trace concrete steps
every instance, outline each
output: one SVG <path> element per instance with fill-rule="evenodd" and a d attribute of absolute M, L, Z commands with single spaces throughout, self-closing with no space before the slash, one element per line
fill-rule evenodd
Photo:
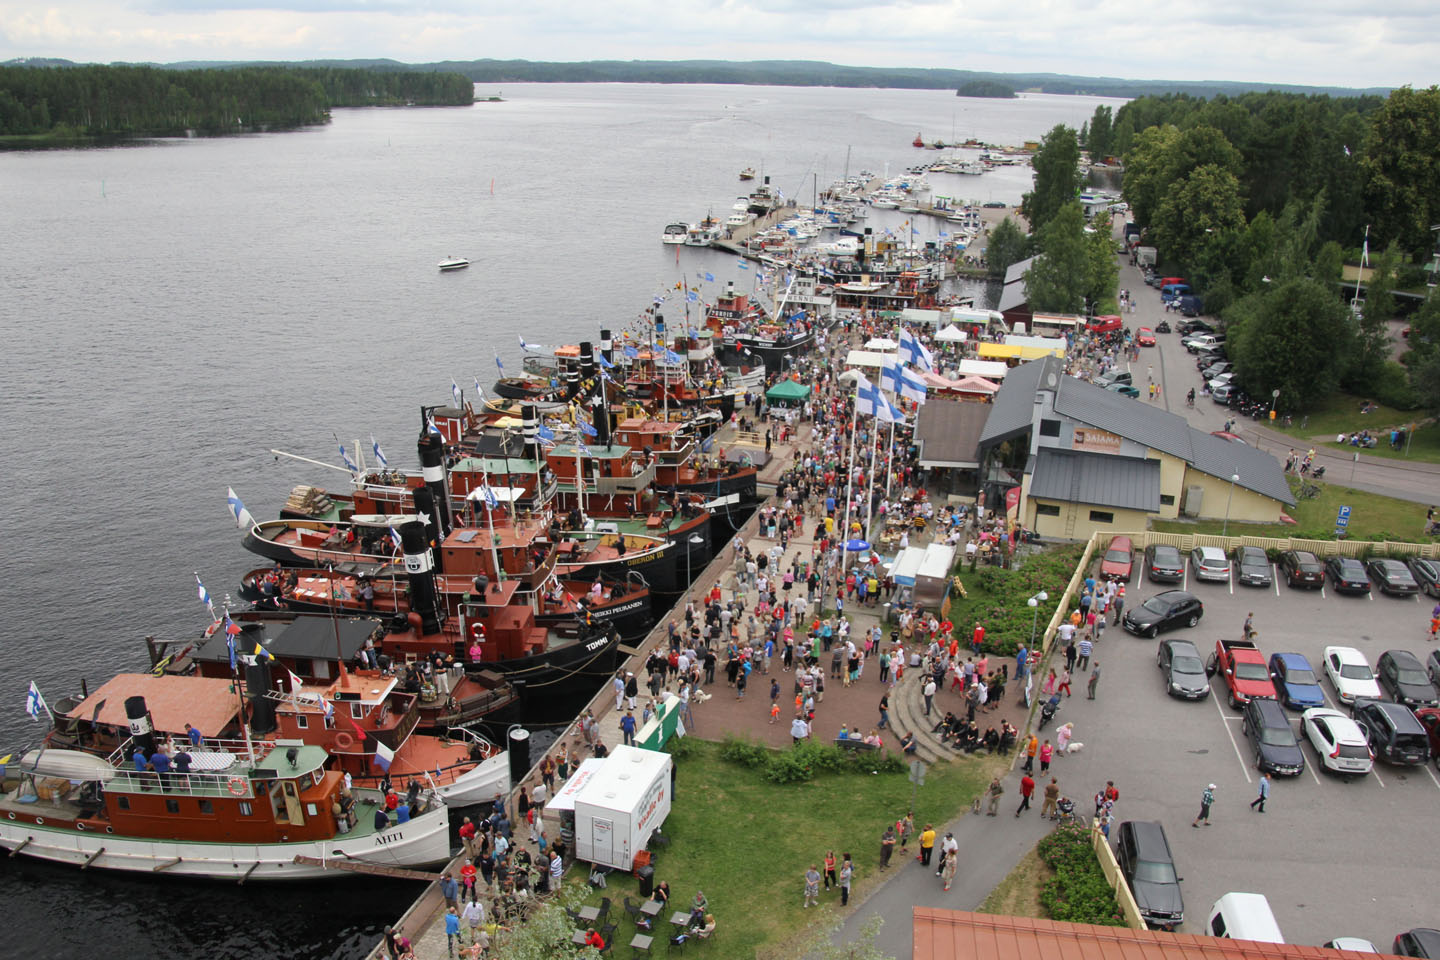
<path fill-rule="evenodd" d="M 929 763 L 952 759 L 956 754 L 929 731 L 934 721 L 926 719 L 923 712 L 923 686 L 917 677 L 908 676 L 891 690 L 891 725 L 899 737 L 907 733 L 914 733 L 916 748 L 915 756 Z"/>

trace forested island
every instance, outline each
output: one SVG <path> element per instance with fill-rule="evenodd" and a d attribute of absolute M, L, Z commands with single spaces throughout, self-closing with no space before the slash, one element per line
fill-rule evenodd
<path fill-rule="evenodd" d="M 961 85 L 958 89 L 956 95 L 963 97 L 988 98 L 1016 98 L 1016 93 L 1014 88 L 998 81 L 984 80 L 972 80 Z"/>
<path fill-rule="evenodd" d="M 330 67 L 284 67 L 276 66 L 177 70 L 151 66 L 92 66 L 58 67 L 0 66 L 0 137 L 63 141 L 144 136 L 215 135 L 291 128 L 327 122 L 333 107 L 404 105 L 466 105 L 474 102 L 473 85 L 463 74 L 444 72 L 388 72 Z"/>

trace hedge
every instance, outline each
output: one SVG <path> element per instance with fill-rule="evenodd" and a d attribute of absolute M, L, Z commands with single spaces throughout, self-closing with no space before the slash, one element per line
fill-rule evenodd
<path fill-rule="evenodd" d="M 1113 892 L 1097 860 L 1088 828 L 1080 824 L 1064 823 L 1039 842 L 1038 851 L 1040 858 L 1055 872 L 1055 876 L 1046 882 L 1041 892 L 1041 903 L 1053 920 L 1116 926 L 1127 926 Z"/>

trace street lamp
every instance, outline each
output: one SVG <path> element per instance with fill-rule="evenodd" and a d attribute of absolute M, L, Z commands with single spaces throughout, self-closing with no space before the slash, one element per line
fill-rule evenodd
<path fill-rule="evenodd" d="M 1235 484 L 1238 480 L 1238 474 L 1231 474 L 1229 493 L 1227 497 L 1227 505 L 1224 524 L 1222 526 L 1222 536 L 1228 535 L 1228 518 Z"/>
<path fill-rule="evenodd" d="M 1032 624 L 1032 638 L 1030 648 L 1033 653 L 1037 637 L 1039 604 L 1048 600 L 1048 594 L 1042 590 L 1027 600 L 1027 605 L 1033 609 L 1034 613 Z"/>
<path fill-rule="evenodd" d="M 691 549 L 687 546 L 686 553 L 686 566 L 687 574 L 686 599 L 688 604 L 690 597 L 690 591 L 692 578 L 691 567 Z M 688 543 L 692 545 L 704 544 L 704 538 L 697 535 L 693 535 L 688 538 Z"/>

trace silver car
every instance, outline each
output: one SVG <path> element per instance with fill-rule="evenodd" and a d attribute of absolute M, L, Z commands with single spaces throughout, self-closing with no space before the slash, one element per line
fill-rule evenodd
<path fill-rule="evenodd" d="M 1194 548 L 1190 554 L 1190 561 L 1193 574 L 1197 579 L 1215 581 L 1228 581 L 1230 574 L 1230 564 L 1224 552 L 1219 547 L 1203 546 Z"/>

